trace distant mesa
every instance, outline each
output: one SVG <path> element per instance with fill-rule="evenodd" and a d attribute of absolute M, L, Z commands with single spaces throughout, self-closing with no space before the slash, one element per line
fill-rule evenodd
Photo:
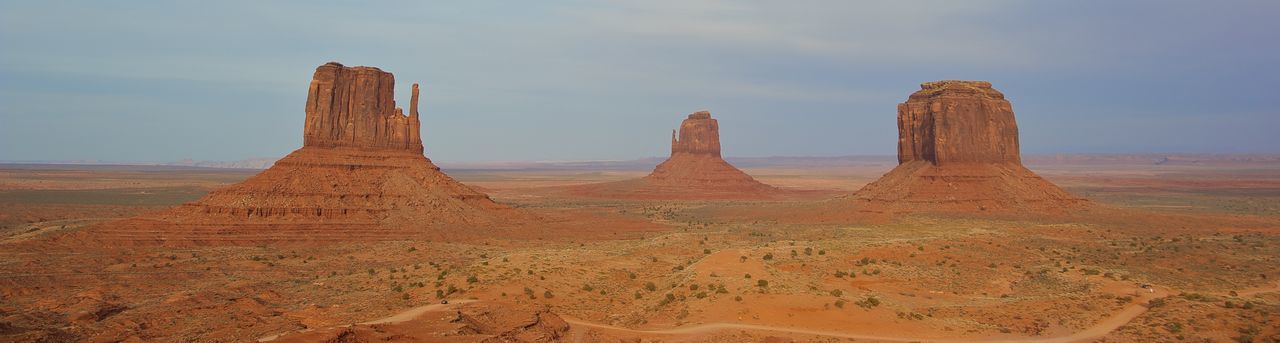
<path fill-rule="evenodd" d="M 227 243 L 290 240 L 321 241 L 325 240 L 396 239 L 425 235 L 442 239 L 475 234 L 467 228 L 490 227 L 522 217 L 524 213 L 496 203 L 487 196 L 450 178 L 423 155 L 418 107 L 419 87 L 413 84 L 408 116 L 393 101 L 395 81 L 392 74 L 373 67 L 347 67 L 334 61 L 317 67 L 306 98 L 303 147 L 276 161 L 273 166 L 240 183 L 217 189 L 200 199 L 174 209 L 111 224 L 92 232 L 96 239 L 147 242 Z"/>
<path fill-rule="evenodd" d="M 575 195 L 594 197 L 660 200 L 664 199 L 681 200 L 750 199 L 769 198 L 780 193 L 778 189 L 760 182 L 728 163 L 722 158 L 718 123 L 708 111 L 699 111 L 689 115 L 682 122 L 678 130 L 673 130 L 671 140 L 671 155 L 648 175 L 640 179 L 579 186 L 572 189 Z"/>
<path fill-rule="evenodd" d="M 878 180 L 857 191 L 852 198 L 862 211 L 896 213 L 902 212 L 931 211 L 976 213 L 991 212 L 1023 213 L 1034 212 L 1061 212 L 1088 206 L 1088 201 L 1071 195 L 1022 166 L 1019 148 L 1019 135 L 1011 104 L 988 81 L 949 81 L 926 82 L 906 102 L 898 105 L 898 166 Z"/>

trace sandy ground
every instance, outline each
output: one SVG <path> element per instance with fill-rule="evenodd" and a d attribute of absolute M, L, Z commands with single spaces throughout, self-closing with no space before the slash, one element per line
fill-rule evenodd
<path fill-rule="evenodd" d="M 587 180 L 603 182 L 627 179 L 644 171 L 591 174 L 587 171 L 470 171 L 451 174 L 459 180 L 487 190 L 497 201 L 565 223 L 555 234 L 516 239 L 494 237 L 468 242 L 385 240 L 321 244 L 281 243 L 240 246 L 60 246 L 45 241 L 92 225 L 188 201 L 179 189 L 208 189 L 249 175 L 240 171 L 3 170 L 0 181 L 0 218 L 5 227 L 0 245 L 0 336 L 7 340 L 251 341 L 278 334 L 364 323 L 391 324 L 450 308 L 438 305 L 440 297 L 548 307 L 571 323 L 570 338 L 586 341 L 626 339 L 727 342 L 768 340 L 990 341 L 1234 341 L 1246 336 L 1260 342 L 1277 336 L 1280 288 L 1280 167 L 1053 165 L 1033 168 L 1045 178 L 1110 209 L 1088 217 L 1000 218 L 924 215 L 874 222 L 807 224 L 787 216 L 787 210 L 823 200 L 806 198 L 759 201 L 631 201 L 571 198 L 550 190 Z M 855 165 L 847 168 L 743 168 L 759 180 L 779 186 L 841 194 L 873 180 L 888 168 Z M 724 209 L 755 208 L 749 219 Z M 1139 284 L 1155 284 L 1157 293 L 1144 293 Z"/>

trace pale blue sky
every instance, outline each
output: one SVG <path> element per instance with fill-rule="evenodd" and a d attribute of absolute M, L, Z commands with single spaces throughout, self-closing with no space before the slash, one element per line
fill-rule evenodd
<path fill-rule="evenodd" d="M 282 155 L 300 146 L 304 99 L 312 70 L 327 61 L 376 66 L 396 74 L 400 104 L 407 103 L 408 84 L 423 83 L 424 139 L 428 156 L 441 161 L 627 159 L 667 154 L 670 132 L 687 113 L 708 108 L 720 121 L 726 156 L 894 154 L 896 138 L 895 106 L 923 82 L 942 79 L 991 80 L 1012 102 L 1022 131 L 1023 153 L 1280 152 L 1280 97 L 1274 94 L 1279 84 L 1280 1 L 715 1 L 647 0 L 643 1 L 376 1 L 5 1 L 0 4 L 0 160 L 105 160 L 109 161 L 226 160 Z"/>

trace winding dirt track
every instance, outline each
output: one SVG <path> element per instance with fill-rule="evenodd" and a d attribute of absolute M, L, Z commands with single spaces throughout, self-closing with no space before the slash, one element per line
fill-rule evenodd
<path fill-rule="evenodd" d="M 745 330 L 764 331 L 890 342 L 925 342 L 952 343 L 971 342 L 994 343 L 1030 342 L 1043 343 L 1062 343 L 1092 341 L 1102 337 L 1124 325 L 1143 313 L 1149 308 L 1145 304 L 1151 300 L 1171 296 L 1172 291 L 1158 290 L 1153 293 L 1142 296 L 1110 317 L 1084 330 L 1066 336 L 1037 338 L 1027 337 L 1011 339 L 955 339 L 897 336 L 890 336 L 797 328 L 735 323 L 708 323 L 668 329 L 640 330 L 584 321 L 572 318 L 563 317 L 570 324 L 576 327 L 637 334 L 670 335 L 687 335 L 706 334 L 724 330 Z M 362 324 L 379 324 L 398 323 L 411 320 L 428 312 L 447 309 L 460 304 L 472 302 L 476 300 L 457 300 L 448 304 L 433 304 L 412 308 L 389 317 L 361 323 Z M 1276 285 L 1269 287 L 1260 287 L 1239 292 L 1239 296 L 1251 296 L 1259 294 L 1280 291 L 1280 281 Z M 259 342 L 272 341 L 284 333 L 260 338 Z M 581 340 L 581 331 L 577 339 Z"/>
<path fill-rule="evenodd" d="M 1170 296 L 1166 291 L 1158 291 L 1153 294 L 1140 298 L 1108 318 L 1087 329 L 1066 336 L 1039 338 L 1026 337 L 1013 339 L 954 339 L 919 337 L 873 335 L 833 331 L 734 323 L 714 323 L 700 324 L 677 328 L 654 330 L 638 330 L 588 322 L 570 318 L 564 319 L 572 325 L 619 332 L 645 334 L 674 335 L 705 334 L 723 330 L 753 330 L 800 334 L 830 337 L 892 342 L 928 342 L 949 343 L 972 342 L 997 343 L 1027 342 L 1050 343 L 1060 343 L 1090 341 L 1100 338 L 1124 325 L 1149 309 L 1145 305 L 1148 300 Z"/>

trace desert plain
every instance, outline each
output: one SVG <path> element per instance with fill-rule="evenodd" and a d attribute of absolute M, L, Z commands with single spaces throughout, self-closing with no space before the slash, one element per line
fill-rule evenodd
<path fill-rule="evenodd" d="M 372 236 L 349 239 L 321 236 L 228 244 L 214 240 L 146 242 L 126 238 L 95 240 L 76 234 L 105 223 L 169 209 L 255 175 L 259 170 L 161 166 L 3 165 L 0 176 L 0 341 L 190 341 L 195 342 L 296 341 L 453 341 L 680 342 L 817 341 L 821 342 L 998 341 L 1039 342 L 1171 342 L 1276 341 L 1280 328 L 1280 158 L 1269 155 L 1025 155 L 1024 164 L 1044 178 L 1095 205 L 1092 209 L 1047 216 L 918 213 L 876 218 L 811 218 L 803 210 L 842 200 L 896 166 L 893 156 L 728 159 L 760 182 L 792 192 L 765 200 L 605 199 L 578 195 L 580 185 L 626 181 L 644 176 L 658 160 L 570 163 L 442 164 L 448 175 L 505 205 L 539 218 L 513 232 L 473 229 L 473 234 L 448 238 Z"/>

